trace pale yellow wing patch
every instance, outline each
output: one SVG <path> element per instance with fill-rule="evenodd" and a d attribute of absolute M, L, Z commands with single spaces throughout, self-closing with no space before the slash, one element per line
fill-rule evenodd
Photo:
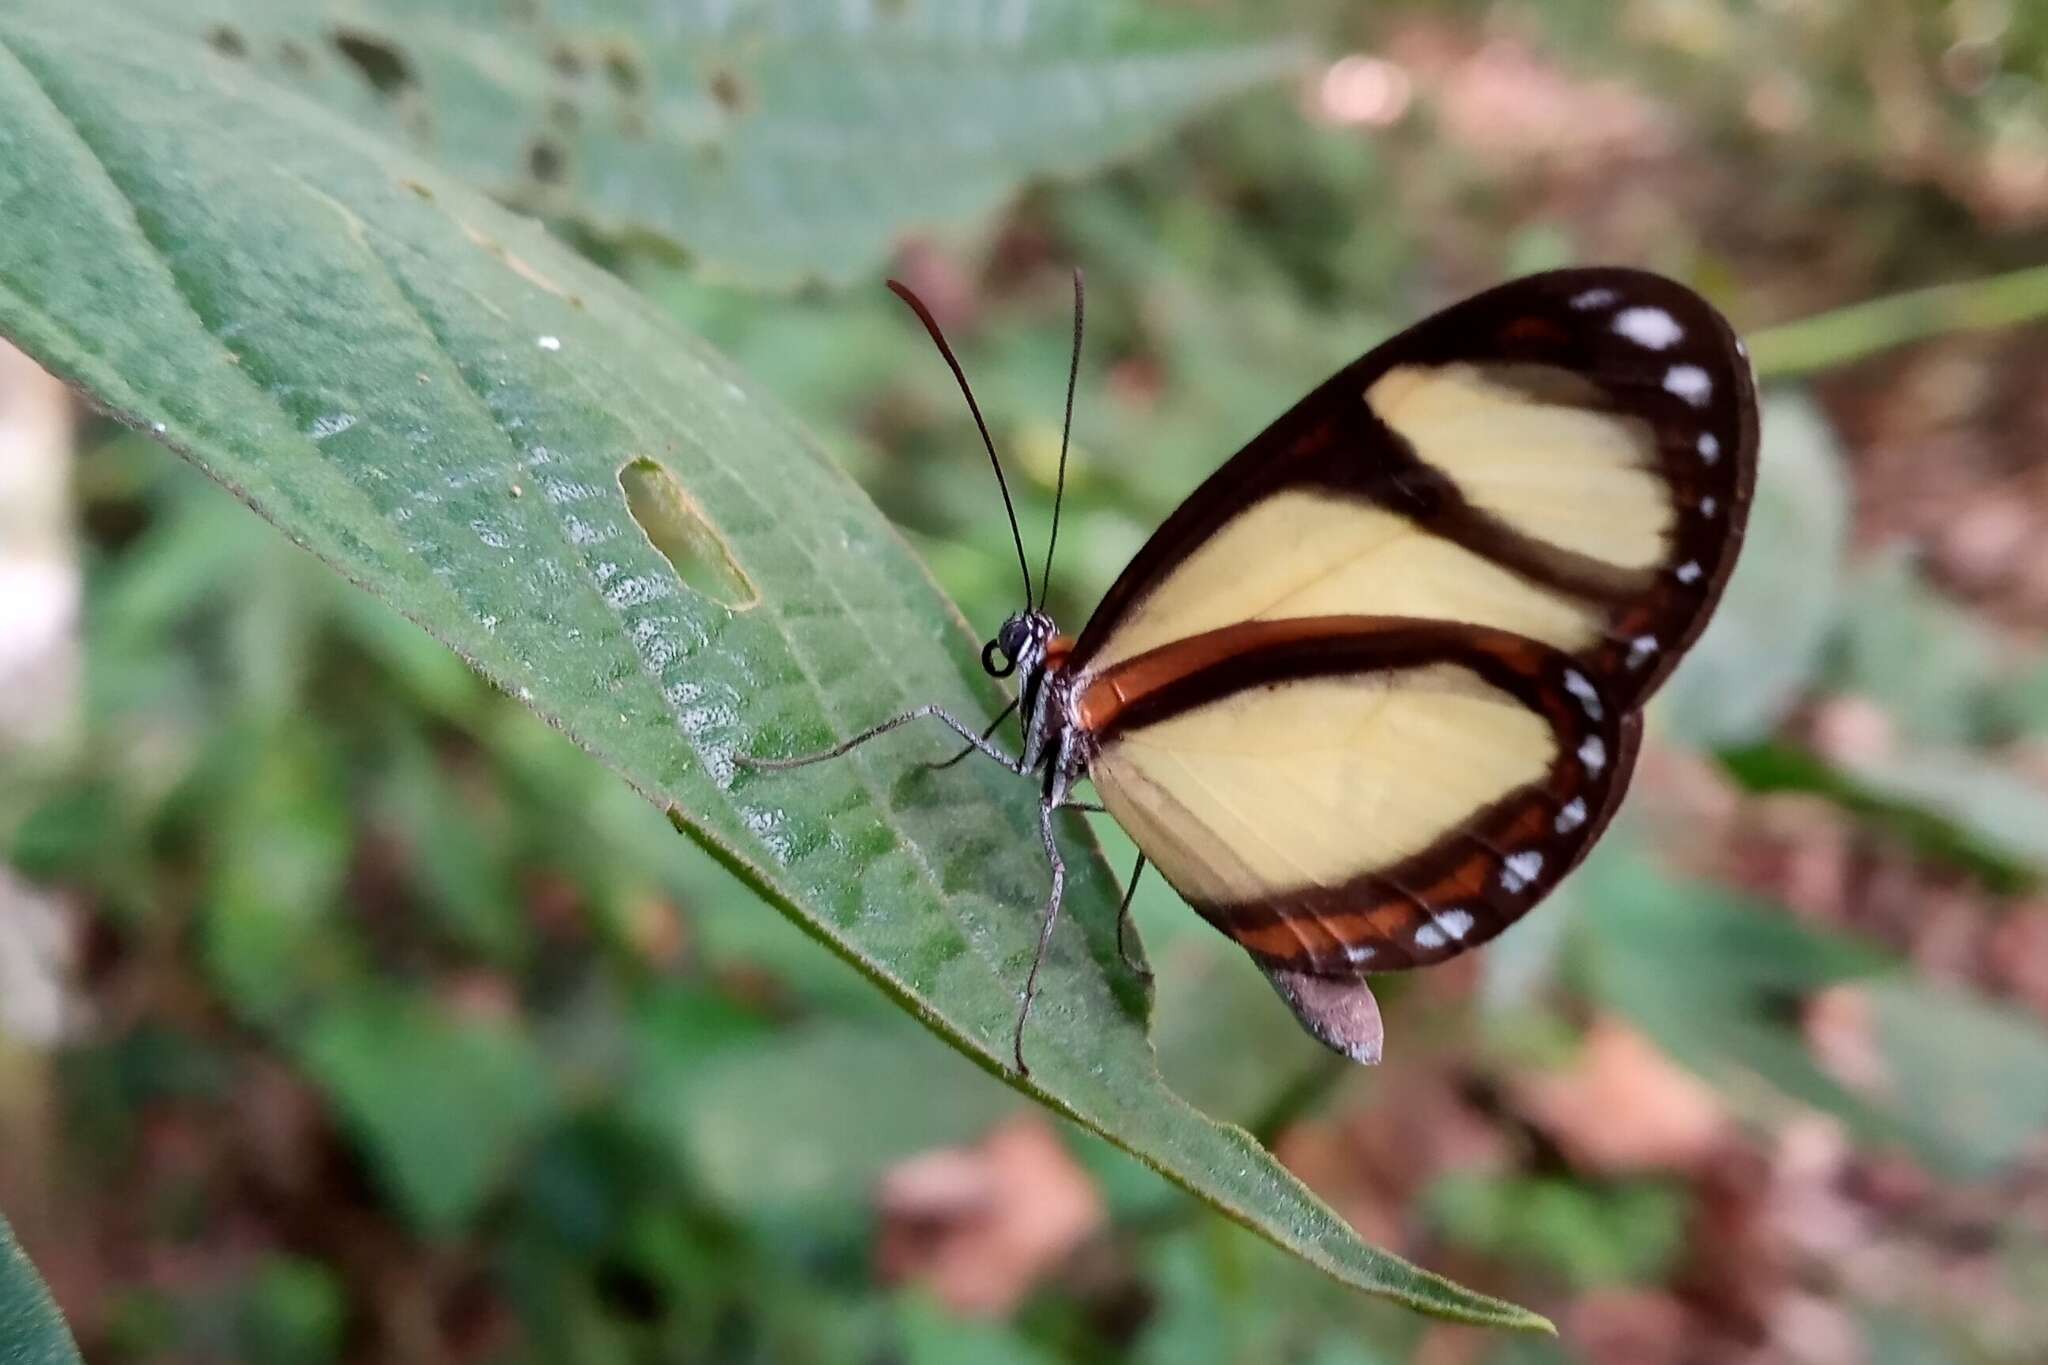
<path fill-rule="evenodd" d="M 1627 570 L 1653 569 L 1665 560 L 1676 519 L 1667 482 L 1657 468 L 1654 431 L 1645 421 L 1601 408 L 1597 387 L 1564 371 L 1532 366 L 1494 367 L 1462 365 L 1396 367 L 1376 381 L 1364 396 L 1380 419 L 1407 440 L 1423 460 L 1447 474 L 1470 502 L 1530 536 Z"/>
<path fill-rule="evenodd" d="M 1401 616 L 1480 624 L 1509 629 L 1572 653 L 1597 639 L 1602 625 L 1597 609 L 1555 594 L 1509 570 L 1378 507 L 1323 492 L 1289 491 L 1267 498 L 1234 518 L 1172 571 L 1153 593 L 1137 605 L 1090 664 L 1097 669 L 1171 642 L 1244 621 L 1331 615 Z"/>
<path fill-rule="evenodd" d="M 1422 668 L 1318 678 L 1239 692 L 1178 716 L 1115 736 L 1091 762 L 1091 774 L 1104 803 L 1176 889 L 1197 902 L 1240 903 L 1303 887 L 1332 887 L 1422 851 L 1516 788 L 1544 781 L 1556 756 L 1557 739 L 1542 716 L 1460 666 L 1440 664 Z"/>
<path fill-rule="evenodd" d="M 1609 607 L 1565 594 L 1375 502 L 1322 487 L 1294 487 L 1254 502 L 1217 530 L 1133 606 L 1089 663 L 1099 669 L 1176 640 L 1241 622 L 1323 615 L 1402 616 L 1504 628 L 1575 654 L 1597 643 L 1608 626 Z M 1451 365 L 1398 367 L 1358 396 L 1474 507 L 1541 546 L 1566 551 L 1625 573 L 1651 573 L 1668 557 L 1677 522 L 1669 485 L 1657 468 L 1654 436 L 1646 422 L 1599 407 L 1597 389 L 1559 369 Z M 1371 460 L 1372 449 L 1332 450 L 1323 458 Z"/>

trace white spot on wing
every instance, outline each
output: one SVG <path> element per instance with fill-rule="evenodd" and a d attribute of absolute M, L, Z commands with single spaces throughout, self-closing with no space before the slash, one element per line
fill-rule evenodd
<path fill-rule="evenodd" d="M 1420 947 L 1427 949 L 1440 948 L 1446 941 L 1444 932 L 1433 923 L 1425 923 L 1416 929 L 1414 936 L 1415 943 Z"/>
<path fill-rule="evenodd" d="M 1566 689 L 1579 701 L 1586 715 L 1596 722 L 1602 719 L 1603 711 L 1598 693 L 1584 676 L 1575 669 L 1566 669 L 1564 676 Z"/>
<path fill-rule="evenodd" d="M 1555 832 L 1561 834 L 1568 833 L 1578 828 L 1585 822 L 1587 815 L 1587 808 L 1583 797 L 1575 797 L 1560 810 L 1554 824 Z"/>
<path fill-rule="evenodd" d="M 1682 327 L 1666 310 L 1653 307 L 1633 307 L 1620 311 L 1613 320 L 1613 331 L 1650 350 L 1662 351 L 1677 343 L 1684 335 Z"/>
<path fill-rule="evenodd" d="M 1345 955 L 1349 961 L 1355 964 L 1362 964 L 1372 959 L 1376 954 L 1376 946 L 1368 944 L 1350 945 L 1345 950 Z"/>
<path fill-rule="evenodd" d="M 1636 637 L 1632 642 L 1626 662 L 1628 667 L 1633 669 L 1638 667 L 1657 652 L 1659 645 L 1655 637 L 1647 634 Z"/>
<path fill-rule="evenodd" d="M 1712 396 L 1712 380 L 1704 369 L 1696 365 L 1681 364 L 1672 366 L 1666 373 L 1663 383 L 1663 388 L 1695 407 L 1703 407 Z"/>
<path fill-rule="evenodd" d="M 1710 432 L 1701 434 L 1697 443 L 1697 450 L 1703 462 L 1712 465 L 1720 455 L 1720 444 L 1716 436 Z"/>
<path fill-rule="evenodd" d="M 1589 311 L 1606 307 L 1616 302 L 1618 295 L 1611 289 L 1600 287 L 1586 290 L 1571 298 L 1569 302 L 1572 308 L 1579 311 Z"/>
<path fill-rule="evenodd" d="M 1500 877 L 1501 887 L 1511 893 L 1520 893 L 1540 875 L 1544 861 L 1542 853 L 1532 850 L 1526 850 L 1509 856 L 1504 861 Z"/>
<path fill-rule="evenodd" d="M 1454 908 L 1437 913 L 1434 920 L 1453 941 L 1462 941 L 1474 925 L 1474 918 L 1469 911 L 1459 908 Z"/>
<path fill-rule="evenodd" d="M 1698 580 L 1702 575 L 1701 566 L 1695 561 L 1688 561 L 1675 571 L 1675 577 L 1683 584 L 1690 584 Z"/>
<path fill-rule="evenodd" d="M 1589 774 L 1597 775 L 1604 769 L 1606 762 L 1606 752 L 1604 744 L 1599 736 L 1588 736 L 1578 749 L 1577 756 Z"/>
<path fill-rule="evenodd" d="M 1708 496 L 1701 499 L 1698 506 L 1701 514 L 1704 518 L 1710 519 L 1716 515 L 1718 508 L 1718 502 L 1714 497 Z"/>

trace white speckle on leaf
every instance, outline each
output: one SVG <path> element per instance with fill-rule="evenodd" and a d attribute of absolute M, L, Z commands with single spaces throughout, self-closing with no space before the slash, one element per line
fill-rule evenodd
<path fill-rule="evenodd" d="M 153 433 L 160 436 L 165 434 L 167 430 L 166 424 L 162 422 L 154 422 L 151 427 Z"/>
<path fill-rule="evenodd" d="M 1704 369 L 1696 365 L 1681 364 L 1672 366 L 1667 372 L 1663 381 L 1663 388 L 1694 407 L 1703 407 L 1712 397 L 1712 379 Z"/>
<path fill-rule="evenodd" d="M 511 541 L 502 531 L 481 520 L 474 520 L 469 524 L 472 530 L 484 544 L 495 549 L 508 549 Z"/>
<path fill-rule="evenodd" d="M 564 516 L 563 523 L 566 533 L 572 544 L 580 547 L 598 544 L 611 539 L 614 533 L 614 528 L 594 526 L 573 516 Z"/>
<path fill-rule="evenodd" d="M 347 431 L 356 424 L 357 418 L 350 414 L 338 413 L 317 417 L 308 428 L 306 434 L 313 440 L 318 442 Z"/>
<path fill-rule="evenodd" d="M 541 349 L 552 352 L 559 351 L 563 344 L 558 337 L 551 335 L 543 335 L 537 338 L 537 344 Z"/>
<path fill-rule="evenodd" d="M 782 811 L 756 808 L 742 810 L 742 819 L 747 828 L 773 852 L 779 861 L 788 862 L 794 854 L 794 844 L 783 831 L 785 817 Z"/>
<path fill-rule="evenodd" d="M 601 496 L 600 490 L 592 484 L 554 478 L 544 478 L 539 481 L 544 498 L 549 504 L 558 506 L 590 500 Z"/>
<path fill-rule="evenodd" d="M 676 623 L 672 619 L 646 617 L 632 622 L 631 634 L 642 658 L 650 668 L 658 672 L 663 671 L 683 653 L 681 646 L 666 633 L 666 628 Z"/>
<path fill-rule="evenodd" d="M 609 587 L 604 595 L 606 602 L 615 609 L 641 605 L 673 596 L 669 583 L 660 579 L 646 576 L 634 576 L 621 579 Z"/>
<path fill-rule="evenodd" d="M 1650 350 L 1659 351 L 1667 349 L 1683 338 L 1683 329 L 1668 311 L 1654 307 L 1632 307 L 1618 312 L 1613 321 L 1613 330 L 1618 334 Z"/>

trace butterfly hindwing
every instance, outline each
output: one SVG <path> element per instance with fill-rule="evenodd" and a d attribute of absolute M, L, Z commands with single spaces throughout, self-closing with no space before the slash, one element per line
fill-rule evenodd
<path fill-rule="evenodd" d="M 1753 380 L 1738 341 L 1716 311 L 1684 286 L 1645 272 L 1590 268 L 1531 276 L 1476 296 L 1409 329 L 1328 380 L 1218 471 L 1165 523 L 1113 587 L 1078 642 L 1073 666 L 1096 671 L 1163 645 L 1245 621 L 1336 615 L 1398 616 L 1477 624 L 1525 635 L 1571 654 L 1620 709 L 1637 707 L 1701 629 L 1734 562 L 1753 486 L 1756 438 Z"/>
<path fill-rule="evenodd" d="M 1090 771 L 1103 802 L 1185 899 L 1269 969 L 1321 977 L 1351 976 L 1436 962 L 1491 938 L 1532 906 L 1585 854 L 1621 797 L 1633 760 L 1638 718 L 1603 694 L 1570 655 L 1538 641 L 1490 628 L 1392 618 L 1325 617 L 1244 623 L 1176 642 L 1100 671 L 1077 693 L 1076 710 L 1091 737 Z"/>

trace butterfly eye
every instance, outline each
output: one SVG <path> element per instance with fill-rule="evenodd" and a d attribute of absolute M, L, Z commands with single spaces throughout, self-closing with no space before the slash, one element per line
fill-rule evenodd
<path fill-rule="evenodd" d="M 1004 651 L 1000 640 L 992 639 L 985 644 L 981 654 L 982 666 L 989 675 L 996 678 L 1006 678 L 1015 672 L 1016 661 Z M 997 662 L 998 658 L 1002 659 L 999 667 Z"/>

